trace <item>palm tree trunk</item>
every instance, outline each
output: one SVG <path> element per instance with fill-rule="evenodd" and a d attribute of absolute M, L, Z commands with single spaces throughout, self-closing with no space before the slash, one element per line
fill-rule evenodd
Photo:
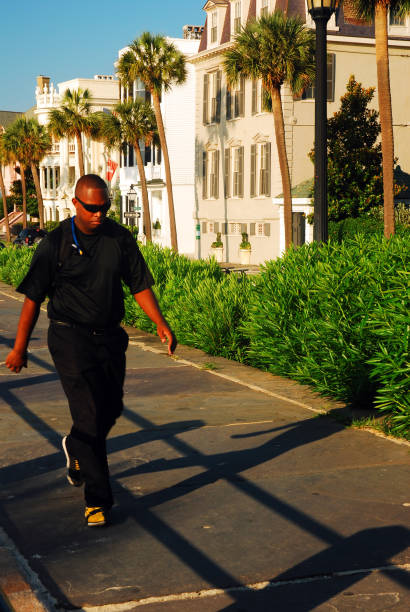
<path fill-rule="evenodd" d="M 23 201 L 22 205 L 23 209 L 23 219 L 22 223 L 23 229 L 27 228 L 27 191 L 26 186 L 25 171 L 25 167 L 20 161 L 21 184 L 22 182 L 22 197 Z"/>
<path fill-rule="evenodd" d="M 78 157 L 79 167 L 80 177 L 84 176 L 85 172 L 84 165 L 83 151 L 81 133 L 77 133 L 79 134 L 76 134 L 77 147 Z"/>
<path fill-rule="evenodd" d="M 10 243 L 10 229 L 8 215 L 7 204 L 7 200 L 4 182 L 2 171 L 2 167 L 0 165 L 0 188 L 2 195 L 4 220 L 6 228 L 6 241 Z"/>
<path fill-rule="evenodd" d="M 164 162 L 166 178 L 166 182 L 168 202 L 170 224 L 171 242 L 171 246 L 174 251 L 178 253 L 178 247 L 175 214 L 173 195 L 171 176 L 169 157 L 164 127 L 158 94 L 151 90 L 151 92 L 158 130 L 161 146 Z"/>
<path fill-rule="evenodd" d="M 272 108 L 274 120 L 275 132 L 282 183 L 284 202 L 284 214 L 285 236 L 285 248 L 288 249 L 292 242 L 292 207 L 291 186 L 289 168 L 286 149 L 284 123 L 280 89 L 279 87 L 271 87 L 272 104 Z"/>
<path fill-rule="evenodd" d="M 30 165 L 32 173 L 35 186 L 38 204 L 40 227 L 42 229 L 44 229 L 44 210 L 43 201 L 40 183 L 36 165 L 32 162 Z"/>
<path fill-rule="evenodd" d="M 141 184 L 142 197 L 143 207 L 144 223 L 145 227 L 145 234 L 147 241 L 152 242 L 151 221 L 149 206 L 149 202 L 148 195 L 146 179 L 144 166 L 140 148 L 138 141 L 134 145 L 134 150 L 136 155 L 137 165 L 139 173 Z"/>
<path fill-rule="evenodd" d="M 394 204 L 394 151 L 393 128 L 391 97 L 390 87 L 387 24 L 388 6 L 383 2 L 379 1 L 375 7 L 375 38 L 377 70 L 379 108 L 381 131 L 383 178 L 384 204 L 384 234 L 386 238 L 395 233 Z"/>

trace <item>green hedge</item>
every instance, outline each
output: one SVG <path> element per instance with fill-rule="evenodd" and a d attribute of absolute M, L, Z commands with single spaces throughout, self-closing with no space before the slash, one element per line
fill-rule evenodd
<path fill-rule="evenodd" d="M 386 240 L 382 236 L 359 234 L 341 243 L 331 242 L 325 246 L 315 243 L 291 250 L 281 258 L 264 264 L 259 275 L 239 277 L 233 274 L 226 276 L 215 261 L 194 261 L 154 245 L 141 248 L 156 281 L 155 291 L 162 309 L 180 342 L 202 349 L 212 355 L 222 355 L 310 385 L 322 394 L 356 405 L 376 407 L 384 412 L 391 432 L 410 438 L 409 337 L 409 232 Z M 24 277 L 33 250 L 9 248 L 0 251 L 0 279 L 15 285 Z M 125 323 L 152 332 L 155 326 L 139 308 L 127 290 Z"/>

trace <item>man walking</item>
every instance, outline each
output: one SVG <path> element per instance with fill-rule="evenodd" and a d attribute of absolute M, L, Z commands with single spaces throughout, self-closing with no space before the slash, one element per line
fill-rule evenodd
<path fill-rule="evenodd" d="M 14 347 L 5 360 L 7 367 L 18 374 L 27 363 L 27 349 L 31 333 L 37 320 L 41 304 L 48 294 L 49 300 L 47 309 L 50 322 L 48 334 L 48 345 L 69 404 L 73 423 L 70 433 L 62 439 L 63 448 L 67 462 L 67 478 L 71 485 L 80 486 L 84 483 L 85 505 L 85 517 L 88 526 L 104 526 L 108 521 L 110 508 L 113 504 L 106 450 L 106 437 L 122 411 L 123 384 L 125 375 L 125 354 L 129 337 L 120 325 L 125 312 L 121 281 L 126 283 L 140 306 L 155 324 L 161 341 L 168 343 L 168 353 L 172 354 L 176 347 L 176 338 L 164 318 L 151 287 L 154 282 L 135 241 L 129 231 L 106 217 L 110 202 L 106 184 L 99 176 L 91 174 L 81 177 L 77 183 L 73 202 L 77 215 L 62 222 L 59 227 L 42 240 L 34 255 L 29 271 L 17 290 L 26 296 L 22 308 Z"/>

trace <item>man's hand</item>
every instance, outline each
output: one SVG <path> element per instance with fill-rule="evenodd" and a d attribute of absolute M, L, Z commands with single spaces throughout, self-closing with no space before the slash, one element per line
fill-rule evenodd
<path fill-rule="evenodd" d="M 135 300 L 143 310 L 157 326 L 157 332 L 162 342 L 165 343 L 168 339 L 168 354 L 172 355 L 176 349 L 177 341 L 175 336 L 163 316 L 154 293 L 150 288 L 142 291 L 134 295 Z"/>
<path fill-rule="evenodd" d="M 168 354 L 171 355 L 173 354 L 176 348 L 177 344 L 177 340 L 171 329 L 166 325 L 160 322 L 157 326 L 157 333 L 160 338 L 162 343 L 165 343 L 168 339 Z"/>
<path fill-rule="evenodd" d="M 23 367 L 27 367 L 27 353 L 21 353 L 13 349 L 8 355 L 6 359 L 5 364 L 10 370 L 14 372 L 19 373 Z"/>

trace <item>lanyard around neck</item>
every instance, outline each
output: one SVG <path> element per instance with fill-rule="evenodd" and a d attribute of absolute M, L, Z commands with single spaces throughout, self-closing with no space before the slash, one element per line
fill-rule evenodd
<path fill-rule="evenodd" d="M 80 255 L 83 255 L 84 253 L 79 244 L 76 233 L 75 228 L 74 220 L 75 218 L 75 214 L 71 219 L 71 225 L 72 235 L 74 243 L 72 246 L 75 247 Z"/>

